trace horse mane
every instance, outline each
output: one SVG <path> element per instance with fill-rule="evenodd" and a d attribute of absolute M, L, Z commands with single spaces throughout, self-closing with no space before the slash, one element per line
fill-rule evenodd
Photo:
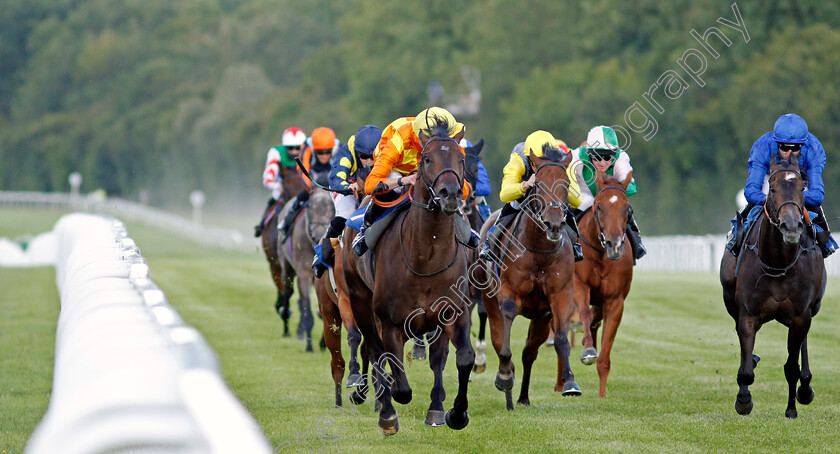
<path fill-rule="evenodd" d="M 450 138 L 449 132 L 452 126 L 445 117 L 434 114 L 428 117 L 427 125 L 429 124 L 428 130 L 427 128 L 420 131 L 426 133 L 431 137 L 446 138 Z"/>
<path fill-rule="evenodd" d="M 541 159 L 552 162 L 559 162 L 565 157 L 565 153 L 561 149 L 554 146 L 549 143 L 545 143 L 542 147 L 543 155 Z"/>

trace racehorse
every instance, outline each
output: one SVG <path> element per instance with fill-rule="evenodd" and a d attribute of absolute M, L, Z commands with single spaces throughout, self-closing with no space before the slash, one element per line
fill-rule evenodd
<path fill-rule="evenodd" d="M 579 222 L 580 239 L 583 244 L 584 260 L 576 263 L 575 270 L 574 296 L 584 333 L 581 360 L 586 366 L 596 362 L 600 381 L 599 397 L 605 397 L 607 377 L 610 371 L 610 352 L 624 311 L 624 301 L 630 289 L 633 271 L 632 247 L 625 247 L 625 236 L 626 226 L 631 210 L 626 191 L 632 179 L 632 172 L 622 181 L 612 176 L 599 172 L 596 177 L 597 192 L 592 207 L 584 213 Z M 600 356 L 595 348 L 598 329 L 603 321 L 603 329 Z"/>
<path fill-rule="evenodd" d="M 432 332 L 429 363 L 435 377 L 425 423 L 432 426 L 447 425 L 454 429 L 463 429 L 469 423 L 467 393 L 468 383 L 475 356 L 470 340 L 470 325 L 468 305 L 461 303 L 452 286 L 465 278 L 467 267 L 465 249 L 456 239 L 456 218 L 462 197 L 464 178 L 464 158 L 459 146 L 463 132 L 450 139 L 448 132 L 450 126 L 442 119 L 437 119 L 428 136 L 424 131 L 419 135 L 422 151 L 418 155 L 417 179 L 411 188 L 411 206 L 396 217 L 378 241 L 375 250 L 360 257 L 349 253 L 343 255 L 345 276 L 353 314 L 364 337 L 373 371 L 373 379 L 380 408 L 379 427 L 386 434 L 395 434 L 399 429 L 398 417 L 391 398 L 402 404 L 410 402 L 412 394 L 402 363 L 404 344 L 409 337 L 417 339 L 424 333 Z M 459 387 L 453 408 L 444 415 L 442 373 L 446 361 L 449 340 L 455 345 Z M 348 226 L 343 241 L 344 250 L 349 251 L 356 231 Z M 390 364 L 392 374 L 386 375 L 384 369 L 386 363 Z M 380 323 L 381 336 L 376 324 L 377 319 Z"/>
<path fill-rule="evenodd" d="M 308 202 L 301 215 L 297 218 L 287 239 L 284 243 L 278 244 L 283 258 L 281 262 L 284 282 L 290 284 L 296 275 L 298 282 L 298 299 L 307 352 L 313 351 L 312 347 L 311 332 L 314 322 L 310 302 L 310 292 L 314 279 L 314 273 L 311 267 L 314 254 L 314 247 L 324 235 L 335 212 L 332 200 L 328 192 L 316 187 L 312 189 Z"/>
<path fill-rule="evenodd" d="M 736 331 L 740 341 L 741 359 L 737 377 L 739 388 L 735 403 L 737 414 L 748 415 L 754 405 L 748 388 L 754 381 L 754 369 L 760 358 L 753 354 L 756 333 L 764 323 L 774 320 L 788 327 L 787 360 L 783 368 L 788 387 L 788 403 L 785 416 L 791 419 L 797 418 L 796 401 L 805 406 L 814 399 L 807 350 L 807 336 L 813 316 L 818 313 L 826 284 L 826 274 L 822 255 L 814 240 L 814 229 L 804 209 L 803 179 L 798 163 L 798 153 L 793 153 L 790 160 L 771 160 L 769 171 L 769 192 L 765 201 L 763 212 L 751 225 L 738 258 L 725 252 L 721 263 L 720 276 L 726 308 L 736 323 Z M 800 352 L 802 357 L 802 369 L 799 365 Z"/>
<path fill-rule="evenodd" d="M 275 310 L 282 319 L 284 326 L 284 337 L 290 336 L 288 325 L 288 321 L 291 316 L 292 311 L 289 305 L 289 300 L 293 293 L 292 283 L 284 281 L 281 259 L 278 248 L 278 233 L 279 212 L 287 200 L 301 191 L 305 188 L 304 183 L 297 171 L 293 168 L 289 168 L 280 165 L 280 173 L 283 183 L 283 190 L 279 199 L 266 209 L 266 215 L 269 216 L 262 230 L 261 239 L 262 247 L 269 265 L 273 281 L 277 289 L 277 296 L 275 302 Z M 298 325 L 298 334 L 302 335 L 302 324 Z"/>
<path fill-rule="evenodd" d="M 344 279 L 342 249 L 336 247 L 335 254 L 335 265 L 333 270 L 329 270 L 320 277 L 315 279 L 315 288 L 324 329 L 324 340 L 331 356 L 331 370 L 335 385 L 336 406 L 342 406 L 341 391 L 341 385 L 345 370 L 345 364 L 341 349 L 341 326 L 345 326 L 348 332 L 348 343 L 350 347 L 351 355 L 349 366 L 350 372 L 347 382 L 348 388 L 364 385 L 362 377 L 359 372 L 359 363 L 357 359 L 357 353 L 362 337 L 352 313 Z"/>
<path fill-rule="evenodd" d="M 575 381 L 569 362 L 570 346 L 568 338 L 570 319 L 574 309 L 573 292 L 574 259 L 571 240 L 565 235 L 569 180 L 566 170 L 573 156 L 569 154 L 563 159 L 561 151 L 546 144 L 543 157 L 531 156 L 532 166 L 536 166 L 534 187 L 521 205 L 522 209 L 509 231 L 503 232 L 507 239 L 501 252 L 488 262 L 485 270 L 491 273 L 490 267 L 499 267 L 500 286 L 484 286 L 482 297 L 489 317 L 492 342 L 500 361 L 495 386 L 505 393 L 507 410 L 513 410 L 511 393 L 514 383 L 514 367 L 511 360 L 510 333 L 512 323 L 517 314 L 532 319 L 522 356 L 524 373 L 518 404 L 531 405 L 528 397 L 531 368 L 538 354 L 539 347 L 546 338 L 551 322 L 555 333 L 554 347 L 558 357 L 558 376 L 555 390 L 567 395 L 579 395 L 581 391 Z M 499 214 L 498 210 L 483 224 L 481 236 L 485 242 L 489 231 Z"/>

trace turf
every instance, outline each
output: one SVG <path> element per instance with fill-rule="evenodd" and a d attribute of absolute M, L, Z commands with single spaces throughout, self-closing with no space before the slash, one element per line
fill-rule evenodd
<path fill-rule="evenodd" d="M 724 310 L 716 275 L 637 272 L 612 355 L 612 366 L 606 399 L 597 398 L 598 379 L 595 367 L 573 362 L 571 366 L 584 393 L 580 398 L 565 398 L 553 392 L 557 359 L 552 348 L 542 348 L 534 367 L 530 394 L 531 406 L 505 411 L 503 395 L 492 385 L 498 363 L 495 353 L 488 350 L 488 372 L 474 376 L 469 391 L 471 424 L 465 429 L 431 428 L 423 425 L 432 379 L 427 361 L 407 362 L 408 377 L 414 391 L 414 400 L 406 406 L 397 405 L 402 430 L 394 437 L 381 435 L 371 401 L 355 408 L 345 399 L 345 413 L 334 410 L 328 352 L 305 353 L 302 341 L 282 337 L 281 321 L 273 311 L 274 291 L 264 258 L 258 253 L 230 253 L 206 248 L 152 228 L 130 224 L 127 228 L 151 266 L 151 275 L 186 321 L 199 329 L 219 355 L 228 385 L 258 421 L 273 446 L 286 447 L 285 452 L 371 452 L 405 450 L 413 452 L 697 452 L 840 451 L 835 429 L 840 421 L 840 371 L 833 353 L 840 336 L 835 327 L 840 321 L 838 279 L 830 280 L 823 308 L 812 324 L 809 346 L 816 398 L 810 406 L 798 405 L 799 419 L 790 421 L 783 416 L 788 393 L 781 365 L 786 361 L 786 328 L 776 324 L 766 325 L 759 334 L 755 351 L 763 357 L 752 390 L 755 406 L 751 415 L 744 417 L 734 413 L 739 347 L 733 323 Z M 58 304 L 51 268 L 0 269 L 0 304 L 4 316 L 0 326 L 0 389 L 2 393 L 0 449 L 18 453 L 46 408 L 51 378 L 52 351 Z M 58 215 L 38 211 L 0 209 L 0 236 L 15 236 L 27 232 L 16 226 L 27 226 L 33 234 L 49 229 Z M 520 318 L 514 323 L 513 350 L 517 371 L 528 322 Z M 456 391 L 453 349 L 444 375 L 449 407 Z M 514 399 L 518 395 L 521 373 L 517 373 Z M 573 347 L 572 358 L 580 356 L 580 344 Z M 320 320 L 313 335 L 320 338 Z"/>

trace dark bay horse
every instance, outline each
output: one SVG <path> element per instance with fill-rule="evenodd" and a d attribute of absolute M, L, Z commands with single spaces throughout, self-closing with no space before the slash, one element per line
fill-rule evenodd
<path fill-rule="evenodd" d="M 806 406 L 814 399 L 807 350 L 807 337 L 812 318 L 819 310 L 826 283 L 826 274 L 822 255 L 814 240 L 814 232 L 804 211 L 803 179 L 798 163 L 798 153 L 792 153 L 790 161 L 773 159 L 769 169 L 769 191 L 764 206 L 764 211 L 750 228 L 738 258 L 725 251 L 721 264 L 720 275 L 726 309 L 734 320 L 740 343 L 741 360 L 737 376 L 739 388 L 735 403 L 735 410 L 742 415 L 750 414 L 753 406 L 751 394 L 748 388 L 754 381 L 754 370 L 759 358 L 753 354 L 756 333 L 763 324 L 775 320 L 788 327 L 787 351 L 788 357 L 783 369 L 788 385 L 788 402 L 785 416 L 792 419 L 797 417 L 796 401 Z M 798 364 L 800 353 L 802 358 L 802 370 Z"/>
<path fill-rule="evenodd" d="M 331 356 L 331 367 L 332 375 L 335 385 L 335 397 L 337 406 L 342 406 L 341 391 L 341 386 L 345 370 L 345 364 L 341 349 L 341 330 L 343 324 L 348 332 L 348 342 L 351 354 L 349 366 L 350 372 L 347 382 L 347 388 L 363 385 L 357 354 L 362 337 L 352 313 L 344 277 L 342 248 L 335 248 L 335 265 L 333 270 L 325 272 L 321 277 L 315 279 L 315 288 L 324 329 L 324 339 Z"/>
<path fill-rule="evenodd" d="M 576 263 L 574 295 L 584 332 L 581 360 L 587 366 L 596 362 L 600 381 L 599 397 L 605 397 L 607 377 L 610 371 L 610 352 L 624 311 L 624 301 L 630 289 L 633 272 L 632 248 L 625 246 L 625 232 L 631 207 L 625 191 L 632 180 L 632 172 L 622 181 L 599 172 L 596 177 L 597 192 L 591 209 L 586 211 L 579 222 L 580 239 L 583 244 L 584 260 Z M 603 329 L 600 356 L 595 348 L 597 341 L 597 331 L 603 321 Z"/>
<path fill-rule="evenodd" d="M 429 363 L 435 377 L 425 423 L 432 426 L 447 425 L 454 429 L 463 429 L 469 423 L 467 393 L 468 383 L 475 356 L 470 340 L 469 308 L 451 287 L 465 278 L 467 267 L 465 248 L 456 241 L 456 218 L 461 201 L 464 176 L 464 158 L 458 144 L 464 133 L 449 138 L 449 125 L 439 118 L 429 134 L 420 133 L 420 142 L 423 148 L 418 157 L 418 175 L 412 187 L 412 203 L 408 210 L 398 215 L 380 238 L 373 254 L 367 252 L 361 258 L 349 253 L 343 255 L 345 275 L 353 314 L 364 337 L 373 371 L 373 379 L 380 408 L 379 427 L 385 434 L 395 434 L 399 429 L 398 417 L 391 398 L 402 404 L 410 402 L 412 394 L 402 363 L 404 345 L 408 338 L 418 339 L 425 333 L 432 333 Z M 444 414 L 442 373 L 447 357 L 449 340 L 455 346 L 459 385 L 453 408 Z M 344 251 L 352 251 L 351 242 L 356 232 L 348 227 L 343 242 Z M 391 375 L 385 374 L 384 366 L 390 363 Z"/>
<path fill-rule="evenodd" d="M 275 302 L 275 310 L 282 319 L 284 324 L 284 337 L 290 336 L 288 322 L 292 312 L 288 303 L 293 293 L 293 287 L 291 282 L 285 282 L 281 262 L 281 255 L 278 248 L 278 233 L 279 212 L 287 200 L 305 189 L 305 185 L 296 169 L 280 165 L 280 173 L 283 183 L 283 191 L 279 200 L 266 209 L 266 213 L 270 217 L 262 230 L 261 239 L 262 247 L 269 265 L 273 281 L 277 289 L 277 296 Z M 302 334 L 302 324 L 298 325 L 298 334 Z"/>
<path fill-rule="evenodd" d="M 568 338 L 570 319 L 574 309 L 573 292 L 574 259 L 571 240 L 565 235 L 569 180 L 566 170 L 573 156 L 569 154 L 563 159 L 560 150 L 545 144 L 543 158 L 531 156 L 532 167 L 536 167 L 536 184 L 522 204 L 522 210 L 509 230 L 502 232 L 504 247 L 494 260 L 488 261 L 488 268 L 499 266 L 500 286 L 485 286 L 482 295 L 490 323 L 492 343 L 501 361 L 495 383 L 497 388 L 505 393 L 507 410 L 514 409 L 511 394 L 514 383 L 514 366 L 511 360 L 510 333 L 512 322 L 518 314 L 531 320 L 525 347 L 522 354 L 523 374 L 521 390 L 518 403 L 530 406 L 528 392 L 532 365 L 538 355 L 539 347 L 546 338 L 551 323 L 555 333 L 554 347 L 558 357 L 558 374 L 555 390 L 566 395 L 579 395 L 581 391 L 575 381 L 569 364 L 570 346 Z M 483 225 L 481 236 L 485 241 L 489 230 L 498 215 L 497 211 Z"/>
<path fill-rule="evenodd" d="M 465 147 L 465 176 L 471 186 L 470 193 L 462 205 L 462 209 L 472 228 L 479 232 L 484 221 L 477 207 L 475 189 L 477 189 L 479 156 L 484 144 L 484 139 L 481 139 L 471 147 Z M 471 309 L 475 308 L 478 313 L 479 322 L 476 345 L 476 358 L 473 372 L 482 373 L 486 368 L 486 356 L 484 352 L 486 346 L 485 335 L 488 316 L 481 297 L 481 291 L 474 283 L 472 279 L 468 279 L 468 295 L 471 302 Z M 478 261 L 478 252 L 474 249 L 468 249 L 468 267 Z"/>
<path fill-rule="evenodd" d="M 283 279 L 290 287 L 295 275 L 298 282 L 298 302 L 301 313 L 301 319 L 307 352 L 313 351 L 311 336 L 311 331 L 314 324 L 310 300 L 310 290 L 314 282 L 314 273 L 311 267 L 314 254 L 314 246 L 319 243 L 326 231 L 335 213 L 333 202 L 328 192 L 318 188 L 313 188 L 307 204 L 302 213 L 295 222 L 286 242 L 278 244 L 279 252 L 282 256 L 281 262 Z"/>

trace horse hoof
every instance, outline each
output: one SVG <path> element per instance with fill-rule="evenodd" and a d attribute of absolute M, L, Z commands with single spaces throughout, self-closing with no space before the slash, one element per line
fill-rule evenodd
<path fill-rule="evenodd" d="M 753 407 L 753 403 L 751 399 L 746 402 L 741 402 L 736 399 L 735 407 L 736 411 L 739 415 L 749 415 Z"/>
<path fill-rule="evenodd" d="M 352 392 L 351 392 L 349 397 L 351 402 L 355 405 L 360 405 L 365 402 L 366 398 L 367 397 L 363 394 L 358 392 L 359 391 L 354 391 Z"/>
<path fill-rule="evenodd" d="M 517 402 L 517 404 L 524 406 L 530 406 L 530 402 L 528 398 L 520 398 Z"/>
<path fill-rule="evenodd" d="M 795 409 L 787 409 L 785 413 L 785 416 L 789 419 L 796 419 L 798 415 L 797 410 Z"/>
<path fill-rule="evenodd" d="M 396 389 L 392 390 L 392 396 L 393 400 L 400 404 L 405 405 L 411 402 L 412 398 L 412 391 L 410 388 L 407 390 L 398 390 Z"/>
<path fill-rule="evenodd" d="M 350 374 L 348 377 L 346 385 L 347 388 L 351 388 L 363 385 L 362 375 L 358 374 Z"/>
<path fill-rule="evenodd" d="M 477 374 L 479 374 L 485 372 L 486 368 L 486 365 L 481 365 L 475 364 L 473 367 L 473 371 Z"/>
<path fill-rule="evenodd" d="M 287 337 L 285 338 L 291 337 L 290 333 L 288 332 L 284 332 L 283 337 Z"/>
<path fill-rule="evenodd" d="M 806 389 L 801 386 L 797 388 L 796 401 L 803 405 L 807 405 L 811 403 L 814 399 L 815 395 L 813 388 L 809 386 Z"/>
<path fill-rule="evenodd" d="M 451 428 L 455 430 L 460 430 L 464 428 L 468 425 L 469 421 L 469 415 L 465 410 L 462 415 L 453 414 L 454 408 L 446 413 L 445 421 L 447 425 Z"/>
<path fill-rule="evenodd" d="M 311 344 L 308 344 L 305 349 L 305 352 L 314 352 L 314 350 Z"/>
<path fill-rule="evenodd" d="M 425 424 L 431 427 L 440 427 L 446 425 L 446 423 L 444 411 L 440 410 L 428 410 L 427 415 L 425 420 Z"/>
<path fill-rule="evenodd" d="M 514 376 L 513 374 L 508 378 L 503 378 L 498 374 L 495 380 L 495 385 L 498 390 L 503 391 L 508 391 L 512 390 L 514 383 Z"/>
<path fill-rule="evenodd" d="M 578 386 L 573 380 L 564 384 L 562 394 L 564 396 L 579 396 L 583 393 Z"/>
<path fill-rule="evenodd" d="M 758 364 L 760 360 L 761 359 L 759 355 L 755 354 L 752 355 L 753 358 L 754 368 L 757 367 Z"/>
<path fill-rule="evenodd" d="M 580 359 L 584 365 L 591 365 L 595 363 L 598 356 L 597 350 L 594 348 L 587 348 L 582 351 Z"/>
<path fill-rule="evenodd" d="M 393 435 L 397 433 L 399 429 L 399 423 L 397 415 L 392 416 L 394 417 L 388 418 L 384 418 L 380 416 L 379 421 L 379 426 L 382 431 L 385 435 Z"/>

